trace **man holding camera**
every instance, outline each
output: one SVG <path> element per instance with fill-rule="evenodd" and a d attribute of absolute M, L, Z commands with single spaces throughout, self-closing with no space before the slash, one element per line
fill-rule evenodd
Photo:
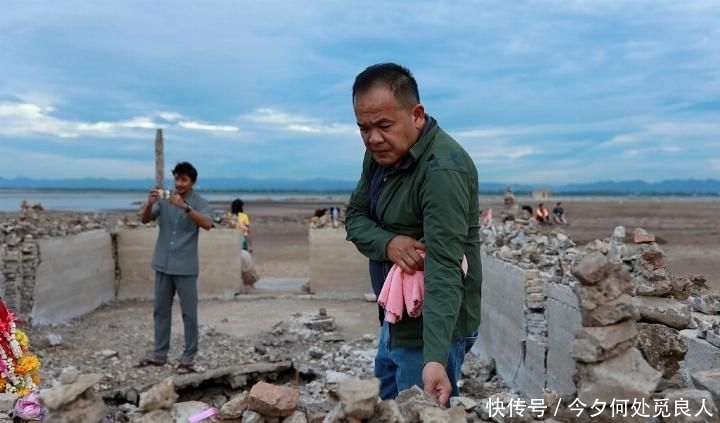
<path fill-rule="evenodd" d="M 147 223 L 158 218 L 159 231 L 152 261 L 152 266 L 156 273 L 154 303 L 154 352 L 152 357 L 141 360 L 135 367 L 161 366 L 167 363 L 171 331 L 171 313 L 175 292 L 179 295 L 184 327 L 185 347 L 177 368 L 177 373 L 184 374 L 194 371 L 193 364 L 198 348 L 198 325 L 197 312 L 198 304 L 197 279 L 199 272 L 198 244 L 199 228 L 210 230 L 212 223 L 208 202 L 193 190 L 197 177 L 197 170 L 188 162 L 177 163 L 173 171 L 175 189 L 174 193 L 156 189 L 150 191 L 147 204 L 142 212 L 142 222 Z"/>

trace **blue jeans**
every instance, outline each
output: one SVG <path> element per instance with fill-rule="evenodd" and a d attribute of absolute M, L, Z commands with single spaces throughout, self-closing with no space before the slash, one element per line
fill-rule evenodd
<path fill-rule="evenodd" d="M 382 400 L 394 399 L 400 391 L 411 388 L 414 384 L 423 389 L 422 374 L 424 364 L 423 347 L 390 347 L 389 323 L 385 321 L 380 331 L 377 354 L 375 360 L 374 374 L 380 381 L 380 396 Z M 478 336 L 476 331 L 474 334 L 462 338 L 453 342 L 447 364 L 446 369 L 452 388 L 452 396 L 459 396 L 459 390 L 457 383 L 461 375 L 461 369 L 466 355 L 474 344 Z"/>

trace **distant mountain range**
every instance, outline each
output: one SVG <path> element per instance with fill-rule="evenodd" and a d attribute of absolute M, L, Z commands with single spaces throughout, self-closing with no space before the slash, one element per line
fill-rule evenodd
<path fill-rule="evenodd" d="M 620 181 L 604 181 L 580 184 L 537 185 L 525 184 L 484 183 L 481 180 L 480 191 L 484 194 L 502 194 L 509 185 L 516 194 L 526 194 L 540 188 L 546 188 L 556 195 L 566 194 L 581 195 L 703 195 L 720 196 L 720 180 L 714 179 L 697 180 L 691 179 L 677 179 L 651 183 L 640 180 Z M 210 178 L 199 181 L 198 188 L 207 191 L 276 192 L 327 192 L 348 193 L 355 187 L 355 181 L 338 180 L 318 178 L 301 180 L 279 179 L 262 180 L 243 178 L 234 179 L 226 178 Z M 0 178 L 0 189 L 87 190 L 145 190 L 154 185 L 154 180 L 148 179 L 131 180 L 94 178 L 78 179 L 58 179 Z M 165 186 L 172 186 L 172 181 L 168 180 Z"/>

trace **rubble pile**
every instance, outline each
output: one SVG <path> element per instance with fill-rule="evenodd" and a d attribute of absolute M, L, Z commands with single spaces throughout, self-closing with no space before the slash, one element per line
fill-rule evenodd
<path fill-rule="evenodd" d="M 681 368 L 688 347 L 679 331 L 688 328 L 693 321 L 690 306 L 694 300 L 699 305 L 702 294 L 708 295 L 702 277 L 678 277 L 668 272 L 664 253 L 657 244 L 653 235 L 641 228 L 636 228 L 633 234 L 634 245 L 625 245 L 625 227 L 617 227 L 609 239 L 588 244 L 569 274 L 564 275 L 563 282 L 572 286 L 581 307 L 583 328 L 577 333 L 572 348 L 572 356 L 577 362 L 576 384 L 578 389 L 577 398 L 585 407 L 596 401 L 610 403 L 619 399 L 668 402 L 671 409 L 677 401 L 694 405 L 693 410 L 702 410 L 706 413 L 698 420 L 694 420 L 689 416 L 677 416 L 671 421 L 705 421 L 709 413 L 717 418 L 717 399 L 710 393 L 718 390 L 710 388 L 706 390 L 689 389 Z M 717 377 L 717 371 L 712 371 L 706 378 Z M 694 379 L 702 379 L 702 375 L 692 375 Z M 712 386 L 701 382 L 697 386 Z M 699 299 L 690 300 L 691 296 Z"/>
<path fill-rule="evenodd" d="M 538 224 L 533 219 L 526 225 L 513 220 L 508 220 L 501 224 L 491 224 L 481 228 L 481 238 L 484 252 L 497 258 L 514 264 L 525 269 L 536 269 L 542 272 L 553 272 L 555 267 L 560 263 L 572 262 L 575 256 L 579 253 L 574 242 L 566 235 L 559 230 L 543 234 Z"/>
<path fill-rule="evenodd" d="M 462 421 L 459 417 L 479 420 L 484 398 L 508 391 L 495 374 L 492 362 L 483 362 L 469 355 L 463 369 L 461 394 L 467 398 L 453 398 L 453 404 L 465 407 L 454 410 L 457 420 L 447 420 L 449 411 L 440 408 L 420 391 L 407 392 L 396 401 L 379 402 L 377 382 L 371 377 L 377 338 L 369 334 L 350 340 L 336 330 L 334 318 L 321 311 L 317 315 L 297 314 L 275 324 L 271 331 L 250 339 L 236 339 L 203 327 L 200 340 L 203 346 L 197 358 L 197 373 L 175 375 L 171 366 L 132 369 L 138 353 L 136 340 L 139 333 L 151 334 L 151 322 L 136 324 L 132 332 L 116 324 L 111 329 L 80 318 L 73 326 L 29 329 L 30 335 L 37 340 L 38 352 L 43 358 L 42 378 L 51 388 L 43 390 L 41 398 L 49 410 L 46 421 L 84 423 L 137 422 L 185 422 L 190 415 L 218 412 L 204 421 L 271 422 L 342 422 L 375 421 L 381 422 Z M 89 349 L 82 339 L 93 340 L 98 334 L 111 330 L 116 335 L 98 350 Z M 76 364 L 77 369 L 60 368 L 68 363 Z M 172 343 L 181 343 L 180 335 L 175 335 Z M 427 420 L 432 414 L 437 420 Z"/>
<path fill-rule="evenodd" d="M 697 325 L 699 337 L 715 338 L 720 331 L 720 320 L 703 320 L 692 315 L 691 308 L 707 314 L 720 313 L 720 297 L 710 293 L 700 276 L 675 276 L 668 271 L 663 253 L 653 235 L 641 228 L 634 229 L 631 244 L 626 244 L 625 227 L 617 227 L 609 238 L 578 247 L 564 234 L 556 229 L 544 234 L 536 221 L 514 217 L 509 209 L 503 223 L 482 225 L 481 232 L 484 253 L 524 269 L 526 306 L 525 311 L 527 335 L 546 343 L 545 284 L 552 282 L 570 286 L 578 298 L 582 327 L 576 332 L 570 355 L 576 362 L 576 372 L 573 379 L 577 390 L 571 398 L 560 398 L 548 391 L 545 404 L 563 404 L 556 419 L 576 422 L 581 414 L 568 412 L 568 404 L 574 404 L 576 410 L 584 410 L 583 415 L 606 416 L 608 411 L 590 410 L 599 402 L 608 405 L 622 398 L 652 403 L 660 399 L 667 400 L 688 401 L 699 410 L 701 403 L 716 416 L 717 399 L 710 394 L 718 389 L 707 388 L 718 375 L 716 371 L 703 375 L 692 375 L 693 380 L 702 390 L 688 389 L 688 379 L 681 367 L 688 348 L 679 331 Z"/>
<path fill-rule="evenodd" d="M 572 287 L 578 298 L 582 317 L 582 328 L 577 332 L 572 346 L 571 355 L 576 361 L 576 372 L 574 379 L 577 389 L 577 398 L 581 404 L 590 407 L 597 401 L 607 404 L 619 399 L 649 401 L 661 377 L 661 373 L 649 365 L 636 345 L 638 334 L 638 326 L 636 322 L 639 317 L 637 310 L 632 300 L 633 285 L 630 274 L 619 261 L 611 259 L 597 251 L 584 256 L 572 270 L 572 275 L 580 282 Z"/>
<path fill-rule="evenodd" d="M 41 206 L 31 206 L 25 201 L 21 204 L 19 212 L 6 215 L 0 223 L 0 243 L 6 244 L 15 239 L 23 240 L 27 235 L 31 235 L 36 239 L 58 238 L 73 235 L 87 231 L 107 228 L 107 215 L 96 213 L 61 212 L 45 212 Z"/>
<path fill-rule="evenodd" d="M 207 423 L 227 422 L 248 423 L 347 423 L 366 422 L 389 423 L 456 423 L 493 421 L 493 416 L 501 413 L 492 410 L 492 399 L 477 400 L 467 397 L 452 397 L 448 407 L 441 407 L 435 399 L 417 387 L 400 392 L 395 400 L 379 400 L 379 380 L 375 378 L 356 379 L 352 378 L 334 382 L 328 380 L 324 382 L 329 392 L 326 402 L 321 406 L 304 403 L 301 398 L 302 385 L 293 382 L 275 383 L 259 380 L 227 395 L 220 394 L 210 397 L 191 399 L 178 388 L 178 381 L 183 377 L 175 376 L 148 387 L 144 392 L 135 393 L 134 402 L 124 402 L 120 406 L 108 408 L 98 397 L 89 384 L 99 375 L 80 375 L 77 381 L 62 384 L 41 392 L 41 402 L 49 410 L 44 421 L 51 422 L 95 423 L 117 422 L 144 423 L 202 422 Z M 494 396 L 496 402 L 501 398 L 511 398 L 512 394 L 507 393 Z"/>

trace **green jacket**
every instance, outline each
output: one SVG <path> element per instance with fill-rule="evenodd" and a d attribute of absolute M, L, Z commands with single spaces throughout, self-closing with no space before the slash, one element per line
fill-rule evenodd
<path fill-rule="evenodd" d="M 391 344 L 399 346 L 423 347 L 425 362 L 447 363 L 452 342 L 477 331 L 479 326 L 482 277 L 482 266 L 480 256 L 478 178 L 477 170 L 471 158 L 461 146 L 438 126 L 434 119 L 428 117 L 431 126 L 410 150 L 410 166 L 392 173 L 382 189 L 376 207 L 376 221 L 371 218 L 369 207 L 370 183 L 374 169 L 378 166 L 369 152 L 365 153 L 362 174 L 349 203 L 346 216 L 347 241 L 352 241 L 360 252 L 371 260 L 387 262 L 386 246 L 395 235 L 404 235 L 425 240 L 426 252 L 424 269 L 425 293 L 422 315 L 412 319 L 406 313 L 401 321 L 390 327 Z M 468 258 L 468 274 L 464 277 L 460 264 L 463 254 Z"/>

